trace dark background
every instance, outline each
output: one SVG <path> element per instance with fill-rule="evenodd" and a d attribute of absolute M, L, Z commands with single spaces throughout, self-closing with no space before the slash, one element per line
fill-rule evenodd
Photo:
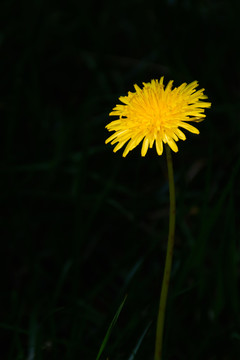
<path fill-rule="evenodd" d="M 127 299 L 101 359 L 118 360 L 131 360 L 136 346 L 136 359 L 153 359 L 155 328 L 168 231 L 168 191 L 165 155 L 158 157 L 154 148 L 143 159 L 140 155 L 140 146 L 123 159 L 120 151 L 114 155 L 111 145 L 103 144 L 109 135 L 105 128 L 110 119 L 108 114 L 118 101 L 118 97 L 134 90 L 132 86 L 165 76 L 165 83 L 173 78 L 175 86 L 198 79 L 212 103 L 205 121 L 199 124 L 200 136 L 187 134 L 187 140 L 179 143 L 179 151 L 174 157 L 177 206 L 176 241 L 170 291 L 168 300 L 164 344 L 164 360 L 234 360 L 240 357 L 239 245 L 240 89 L 239 23 L 240 5 L 238 1 L 196 1 L 190 0 L 140 1 L 70 1 L 60 2 L 37 0 L 27 1 L 3 0 L 0 7 L 1 83 L 0 111 L 1 115 L 1 260 L 1 359 L 65 359 L 95 359 L 109 325 L 126 294 Z"/>

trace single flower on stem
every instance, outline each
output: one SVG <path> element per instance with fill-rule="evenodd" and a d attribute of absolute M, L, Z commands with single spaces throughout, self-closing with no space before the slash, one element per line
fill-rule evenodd
<path fill-rule="evenodd" d="M 109 115 L 112 116 L 118 116 L 118 119 L 109 123 L 106 127 L 109 131 L 115 131 L 104 143 L 116 144 L 113 151 L 116 152 L 126 144 L 123 154 L 124 157 L 142 142 L 141 155 L 145 156 L 149 148 L 152 148 L 155 142 L 157 154 L 162 156 L 163 150 L 163 144 L 165 144 L 168 170 L 170 204 L 169 217 L 169 229 L 167 251 L 158 312 L 154 360 L 162 360 L 162 346 L 165 312 L 172 263 L 174 242 L 176 209 L 174 180 L 171 150 L 177 153 L 178 149 L 176 142 L 180 139 L 185 141 L 186 137 L 182 130 L 183 129 L 199 135 L 199 130 L 188 122 L 199 122 L 205 119 L 204 109 L 211 107 L 211 103 L 206 101 L 207 97 L 204 93 L 204 89 L 196 90 L 198 82 L 194 81 L 189 84 L 185 83 L 172 89 L 173 81 L 169 81 L 164 89 L 163 76 L 160 80 L 152 80 L 148 83 L 143 83 L 142 90 L 138 85 L 134 85 L 135 92 L 128 92 L 128 96 L 123 96 L 118 99 L 123 103 L 117 105 Z"/>

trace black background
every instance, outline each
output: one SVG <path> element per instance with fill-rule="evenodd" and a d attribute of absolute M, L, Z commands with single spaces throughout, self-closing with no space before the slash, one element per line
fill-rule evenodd
<path fill-rule="evenodd" d="M 120 96 L 134 90 L 132 86 L 165 76 L 165 83 L 173 78 L 175 86 L 197 79 L 212 103 L 205 121 L 199 124 L 200 136 L 187 134 L 187 140 L 179 143 L 179 151 L 174 157 L 177 205 L 176 243 L 164 338 L 164 359 L 223 359 L 236 360 L 240 356 L 239 257 L 239 106 L 240 88 L 239 23 L 240 5 L 239 1 L 102 1 L 73 1 L 61 2 L 4 0 L 1 5 L 1 95 L 0 99 L 1 127 L 1 259 L 1 359 L 95 359 L 108 327 L 125 295 L 127 299 L 101 359 L 129 359 L 144 330 L 148 328 L 135 359 L 153 359 L 155 327 L 168 230 L 168 192 L 165 156 L 158 157 L 155 150 L 150 150 L 145 158 L 140 157 L 140 146 L 123 159 L 120 151 L 114 154 L 110 145 L 103 144 L 109 135 L 104 126 L 112 120 L 108 115 Z"/>

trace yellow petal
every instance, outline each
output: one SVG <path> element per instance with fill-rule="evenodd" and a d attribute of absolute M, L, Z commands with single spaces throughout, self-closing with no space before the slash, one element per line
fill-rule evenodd
<path fill-rule="evenodd" d="M 180 127 L 184 128 L 192 133 L 198 134 L 200 133 L 198 129 L 189 124 L 185 122 L 182 122 L 180 126 L 179 124 Z"/>
<path fill-rule="evenodd" d="M 115 147 L 113 150 L 113 152 L 116 152 L 123 147 L 126 142 L 127 141 L 122 141 L 124 142 L 118 142 L 120 143 L 116 146 Z"/>
<path fill-rule="evenodd" d="M 157 137 L 156 140 L 156 148 L 158 155 L 162 155 L 163 151 L 163 143 L 161 138 L 159 137 Z"/>
<path fill-rule="evenodd" d="M 186 136 L 185 135 L 180 129 L 176 129 L 176 132 L 175 130 L 177 137 L 178 135 L 178 138 L 182 140 L 186 140 Z"/>
<path fill-rule="evenodd" d="M 178 152 L 178 147 L 175 142 L 172 138 L 168 138 L 168 141 L 167 142 L 170 147 L 174 152 Z"/>
<path fill-rule="evenodd" d="M 146 155 L 149 145 L 149 141 L 147 137 L 145 137 L 143 141 L 141 153 L 141 156 L 145 157 L 144 156 Z"/>

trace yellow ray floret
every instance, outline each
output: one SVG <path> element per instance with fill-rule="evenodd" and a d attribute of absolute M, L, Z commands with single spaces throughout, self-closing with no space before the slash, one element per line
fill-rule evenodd
<path fill-rule="evenodd" d="M 205 116 L 204 112 L 205 108 L 210 108 L 211 102 L 206 102 L 207 96 L 203 94 L 204 89 L 196 91 L 199 82 L 195 81 L 189 84 L 184 83 L 178 87 L 172 89 L 173 81 L 169 81 L 165 89 L 163 83 L 163 77 L 159 80 L 152 80 L 148 83 L 143 83 L 142 90 L 138 85 L 134 85 L 135 92 L 128 92 L 128 96 L 123 96 L 118 99 L 123 103 L 117 105 L 109 115 L 112 116 L 118 116 L 118 119 L 109 123 L 106 127 L 109 131 L 115 132 L 107 139 L 105 143 L 117 144 L 113 151 L 117 151 L 127 144 L 123 153 L 123 158 L 142 141 L 141 155 L 145 156 L 147 152 L 148 148 L 152 148 L 155 142 L 157 154 L 161 155 L 163 151 L 163 143 L 167 143 L 174 152 L 178 152 L 176 141 L 186 139 L 185 135 L 180 128 L 184 129 L 199 135 L 199 130 L 188 123 L 190 122 L 199 122 L 204 120 Z"/>

